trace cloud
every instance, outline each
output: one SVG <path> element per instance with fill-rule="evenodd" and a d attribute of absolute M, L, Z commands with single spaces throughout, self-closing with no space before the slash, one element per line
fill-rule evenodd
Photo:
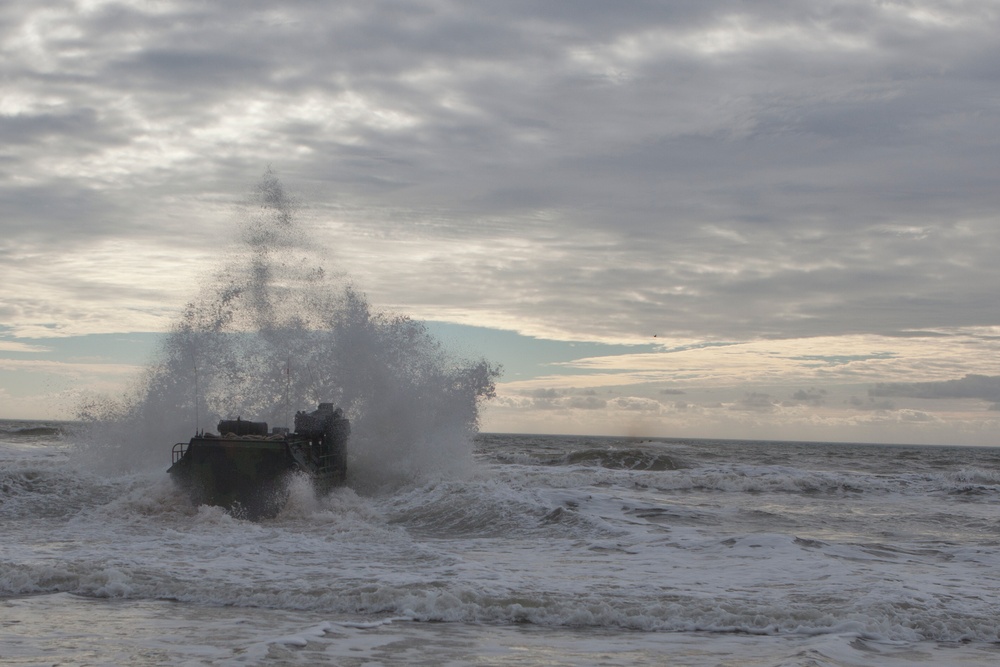
<path fill-rule="evenodd" d="M 6 340 L 0 340 L 0 353 L 10 352 L 21 353 L 27 353 L 31 354 L 48 352 L 51 349 L 43 346 L 16 341 Z"/>
<path fill-rule="evenodd" d="M 617 397 L 608 402 L 609 406 L 615 409 L 619 410 L 641 412 L 660 412 L 662 405 L 658 401 L 644 397 L 632 396 L 625 396 L 621 397 Z"/>
<path fill-rule="evenodd" d="M 605 400 L 595 396 L 575 396 L 567 399 L 564 405 L 568 408 L 572 409 L 595 410 L 604 409 L 609 403 Z"/>
<path fill-rule="evenodd" d="M 755 412 L 772 412 L 777 408 L 777 403 L 770 395 L 760 392 L 749 392 L 740 400 L 732 405 L 730 409 L 735 410 Z"/>
<path fill-rule="evenodd" d="M 827 395 L 827 390 L 820 388 L 811 388 L 807 390 L 799 389 L 791 395 L 791 400 L 795 402 L 806 403 L 816 406 L 821 405 L 825 402 Z"/>
<path fill-rule="evenodd" d="M 895 405 L 891 401 L 887 400 L 877 401 L 870 397 L 866 400 L 856 396 L 851 396 L 848 403 L 851 407 L 858 410 L 877 411 L 892 411 L 896 409 Z"/>
<path fill-rule="evenodd" d="M 532 398 L 546 400 L 551 400 L 559 397 L 561 395 L 556 390 L 549 388 L 540 388 L 531 391 L 527 394 Z"/>
<path fill-rule="evenodd" d="M 526 390 L 519 395 L 505 395 L 500 397 L 508 407 L 514 407 L 527 410 L 556 410 L 560 411 L 573 410 L 599 410 L 605 408 L 609 402 L 601 398 L 592 390 L 587 390 L 568 392 L 545 387 Z"/>
<path fill-rule="evenodd" d="M 858 419 L 880 412 L 844 404 L 869 386 L 919 386 L 974 374 L 1000 378 L 1000 334 L 994 306 L 1000 284 L 1000 114 L 987 91 L 1000 79 L 999 15 L 989 3 L 525 3 L 379 0 L 331 9 L 318 3 L 0 4 L 0 323 L 13 335 L 38 338 L 91 332 L 164 331 L 228 250 L 235 206 L 269 164 L 300 201 L 302 230 L 332 269 L 343 273 L 376 303 L 422 319 L 470 324 L 547 340 L 660 346 L 582 354 L 568 363 L 506 383 L 504 400 L 540 412 L 650 411 L 682 387 L 689 406 L 725 403 L 727 418 L 753 420 L 847 408 Z M 618 402 L 582 390 L 615 390 L 653 403 Z M 710 400 L 699 393 L 714 388 L 726 391 Z"/>
<path fill-rule="evenodd" d="M 1000 374 L 1000 343 L 992 326 L 965 330 L 950 330 L 945 337 L 905 337 L 862 335 L 762 340 L 722 345 L 673 345 L 663 352 L 622 353 L 582 358 L 560 364 L 560 368 L 572 369 L 573 374 L 547 375 L 528 381 L 514 381 L 506 384 L 512 389 L 529 390 L 539 386 L 551 388 L 596 388 L 642 384 L 654 387 L 657 392 L 681 384 L 705 388 L 710 387 L 765 384 L 804 385 L 813 387 L 799 395 L 818 399 L 825 386 L 832 383 L 877 385 L 891 379 L 900 381 L 948 378 L 956 373 L 989 370 Z"/>
<path fill-rule="evenodd" d="M 310 205 L 305 215 L 346 250 L 341 260 L 378 301 L 454 317 L 474 304 L 475 322 L 564 338 L 634 340 L 656 330 L 698 338 L 912 331 L 983 324 L 982 308 L 998 278 L 988 250 L 1000 243 L 1000 226 L 995 224 L 997 151 L 985 150 L 982 137 L 1000 136 L 1000 118 L 980 90 L 995 74 L 997 16 L 978 4 L 896 6 L 849 2 L 832 9 L 782 2 L 684 7 L 632 6 L 628 9 L 493 2 L 470 8 L 454 2 L 399 4 L 378 1 L 332 13 L 320 6 L 198 5 L 177 1 L 147 6 L 41 7 L 16 3 L 3 10 L 5 98 L 0 110 L 0 136 L 6 139 L 0 186 L 15 244 L 33 242 L 45 258 L 125 235 L 180 252 L 192 232 L 209 244 L 222 240 L 228 206 L 269 162 Z M 55 321 L 62 297 L 30 317 Z M 604 317 L 580 317 L 599 307 Z"/>
<path fill-rule="evenodd" d="M 879 383 L 869 390 L 870 396 L 902 397 L 929 399 L 979 399 L 996 403 L 1000 402 L 1000 376 L 991 376 L 968 374 L 961 378 L 942 381 L 906 383 Z"/>
<path fill-rule="evenodd" d="M 5 371 L 56 375 L 74 377 L 98 377 L 103 376 L 130 377 L 135 376 L 142 371 L 143 367 L 129 364 L 84 362 L 67 362 L 47 360 L 20 360 L 0 358 L 0 370 Z"/>

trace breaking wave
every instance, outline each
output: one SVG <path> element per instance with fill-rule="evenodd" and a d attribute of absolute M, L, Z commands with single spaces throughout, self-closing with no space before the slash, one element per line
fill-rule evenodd
<path fill-rule="evenodd" d="M 162 467 L 171 443 L 188 439 L 196 429 L 212 429 L 219 419 L 239 416 L 288 426 L 296 409 L 313 409 L 319 402 L 332 402 L 342 407 L 352 423 L 349 465 L 352 487 L 378 487 L 460 472 L 471 463 L 471 438 L 477 432 L 480 401 L 493 396 L 499 369 L 485 360 L 459 360 L 447 352 L 420 321 L 375 309 L 350 281 L 325 267 L 328 258 L 316 240 L 296 223 L 296 206 L 278 179 L 268 170 L 239 211 L 241 246 L 220 263 L 217 273 L 186 308 L 163 343 L 155 363 L 120 397 L 90 397 L 79 406 L 79 418 L 89 426 L 82 450 L 114 471 Z"/>
<path fill-rule="evenodd" d="M 679 469 L 680 465 L 671 456 L 638 448 L 618 449 L 589 449 L 568 454 L 562 463 L 573 465 L 595 466 L 612 469 L 662 471 Z"/>
<path fill-rule="evenodd" d="M 63 431 L 60 427 L 40 426 L 29 426 L 27 427 L 0 427 L 0 438 L 9 439 L 49 439 L 63 435 Z"/>

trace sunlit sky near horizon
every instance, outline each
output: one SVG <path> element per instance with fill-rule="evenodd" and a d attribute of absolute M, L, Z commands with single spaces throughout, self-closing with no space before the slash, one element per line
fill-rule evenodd
<path fill-rule="evenodd" d="M 374 305 L 421 319 L 457 353 L 503 363 L 505 374 L 483 416 L 483 430 L 503 431 L 1000 445 L 1000 5 L 996 2 L 448 2 L 110 2 L 96 1 L 0 4 L 0 418 L 71 418 L 82 394 L 119 392 L 149 362 L 159 340 L 232 241 L 234 208 L 269 167 L 299 203 L 299 222 Z"/>

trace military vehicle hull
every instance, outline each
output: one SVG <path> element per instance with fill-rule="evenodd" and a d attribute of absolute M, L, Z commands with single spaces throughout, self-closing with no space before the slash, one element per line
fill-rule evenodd
<path fill-rule="evenodd" d="M 344 483 L 346 478 L 346 445 L 350 423 L 330 404 L 321 404 L 318 410 L 311 413 L 299 412 L 296 416 L 296 433 L 284 433 L 285 429 L 275 429 L 275 433 L 267 434 L 267 423 L 226 420 L 219 423 L 219 434 L 206 433 L 197 435 L 187 443 L 177 443 L 173 448 L 173 462 L 168 471 L 177 484 L 187 492 L 194 503 L 220 506 L 239 516 L 251 519 L 265 518 L 277 514 L 286 502 L 289 476 L 297 473 L 307 475 L 320 495 Z"/>

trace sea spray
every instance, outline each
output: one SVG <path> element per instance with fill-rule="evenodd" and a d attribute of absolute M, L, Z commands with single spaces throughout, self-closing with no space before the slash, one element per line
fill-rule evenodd
<path fill-rule="evenodd" d="M 241 247 L 220 259 L 219 270 L 187 306 L 163 343 L 155 361 L 119 398 L 92 397 L 80 404 L 79 417 L 88 424 L 85 457 L 108 470 L 155 469 L 169 464 L 169 445 L 189 438 L 196 429 L 212 430 L 219 419 L 240 417 L 288 426 L 295 411 L 329 401 L 343 408 L 353 425 L 349 451 L 349 483 L 357 488 L 389 486 L 459 472 L 471 462 L 471 439 L 477 430 L 480 401 L 492 397 L 499 369 L 485 360 L 459 360 L 450 355 L 422 324 L 407 317 L 375 309 L 347 278 L 327 270 L 324 251 L 296 222 L 295 205 L 278 179 L 268 170 L 239 211 Z"/>

